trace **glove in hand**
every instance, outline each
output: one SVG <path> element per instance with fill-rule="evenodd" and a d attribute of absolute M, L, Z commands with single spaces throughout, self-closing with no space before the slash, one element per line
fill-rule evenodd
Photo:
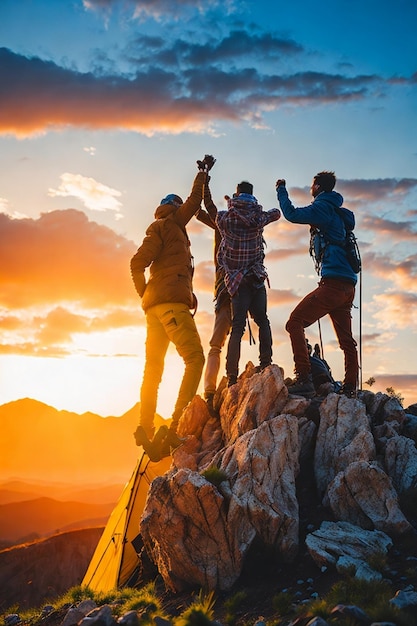
<path fill-rule="evenodd" d="M 202 171 L 209 172 L 215 164 L 216 160 L 212 155 L 205 155 L 203 160 L 197 160 L 197 165 L 199 170 Z"/>

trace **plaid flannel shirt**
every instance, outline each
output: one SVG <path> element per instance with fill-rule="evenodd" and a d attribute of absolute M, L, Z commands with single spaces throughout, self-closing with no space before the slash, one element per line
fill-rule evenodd
<path fill-rule="evenodd" d="M 280 218 L 280 210 L 275 208 L 264 212 L 255 197 L 249 194 L 240 194 L 236 197 L 228 200 L 228 210 L 218 212 L 216 223 L 221 235 L 221 240 L 217 258 L 219 266 L 225 271 L 225 282 L 227 289 L 231 296 L 235 295 L 244 276 L 250 273 L 262 283 L 267 277 L 267 272 L 264 266 L 264 243 L 263 232 L 264 226 Z"/>

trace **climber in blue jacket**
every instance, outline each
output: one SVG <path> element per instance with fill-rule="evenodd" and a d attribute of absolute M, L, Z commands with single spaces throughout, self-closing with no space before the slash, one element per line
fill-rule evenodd
<path fill-rule="evenodd" d="M 341 348 L 344 353 L 344 362 L 345 374 L 342 391 L 347 397 L 356 397 L 359 366 L 358 361 L 357 344 L 353 337 L 351 311 L 355 294 L 357 275 L 349 263 L 344 243 L 347 230 L 353 230 L 355 223 L 354 213 L 343 207 L 343 197 L 334 190 L 336 179 L 334 172 L 323 171 L 314 176 L 311 187 L 312 203 L 305 207 L 294 207 L 289 198 L 285 179 L 278 179 L 276 183 L 277 196 L 283 216 L 291 223 L 310 225 L 311 240 L 310 251 L 314 259 L 320 278 L 318 287 L 303 298 L 292 312 L 285 328 L 290 336 L 295 367 L 296 381 L 288 387 L 290 393 L 307 397 L 314 397 L 315 391 L 311 374 L 311 368 L 304 330 L 325 315 L 329 314 Z"/>

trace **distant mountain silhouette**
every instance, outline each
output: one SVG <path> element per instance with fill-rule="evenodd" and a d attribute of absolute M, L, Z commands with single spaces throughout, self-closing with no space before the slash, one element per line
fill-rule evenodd
<path fill-rule="evenodd" d="M 18 605 L 20 610 L 40 606 L 47 601 L 52 601 L 64 593 L 70 588 L 81 583 L 98 541 L 103 531 L 102 526 L 88 529 L 62 533 L 43 540 L 0 551 L 0 614 L 10 607 Z"/>
<path fill-rule="evenodd" d="M 59 502 L 50 498 L 40 498 L 32 500 L 0 505 L 0 537 L 2 541 L 17 542 L 23 542 L 30 536 L 45 536 L 57 533 L 71 527 L 86 528 L 105 524 L 114 506 L 114 502 L 103 504 L 94 504 L 75 502 Z"/>
<path fill-rule="evenodd" d="M 133 435 L 139 421 L 139 408 L 138 404 L 120 417 L 104 417 L 88 412 L 80 415 L 69 411 L 60 411 L 39 401 L 27 398 L 0 405 L 0 469 L 3 480 L 15 477 L 19 479 L 78 484 L 106 486 L 110 483 L 125 483 L 129 478 L 136 464 L 137 459 L 142 450 L 136 446 Z"/>
<path fill-rule="evenodd" d="M 115 484 L 101 485 L 74 485 L 67 483 L 52 483 L 29 481 L 7 480 L 0 483 L 0 505 L 36 499 L 40 497 L 49 497 L 59 501 L 66 501 L 87 502 L 91 504 L 105 504 L 111 502 L 116 502 L 122 492 L 125 482 L 120 482 Z"/>

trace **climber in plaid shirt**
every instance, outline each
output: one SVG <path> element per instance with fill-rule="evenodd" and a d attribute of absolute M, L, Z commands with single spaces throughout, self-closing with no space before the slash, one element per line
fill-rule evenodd
<path fill-rule="evenodd" d="M 272 336 L 267 311 L 267 300 L 265 282 L 268 277 L 264 263 L 264 245 L 263 232 L 264 226 L 279 219 L 281 214 L 277 208 L 264 212 L 253 195 L 253 185 L 245 180 L 238 184 L 233 198 L 226 197 L 228 204 L 228 210 L 218 212 L 216 222 L 221 238 L 218 254 L 218 264 L 224 271 L 226 287 L 232 299 L 232 329 L 228 344 L 226 360 L 226 370 L 229 387 L 237 382 L 241 340 L 245 329 L 246 319 L 249 312 L 259 329 L 259 357 L 261 370 L 272 363 Z"/>

